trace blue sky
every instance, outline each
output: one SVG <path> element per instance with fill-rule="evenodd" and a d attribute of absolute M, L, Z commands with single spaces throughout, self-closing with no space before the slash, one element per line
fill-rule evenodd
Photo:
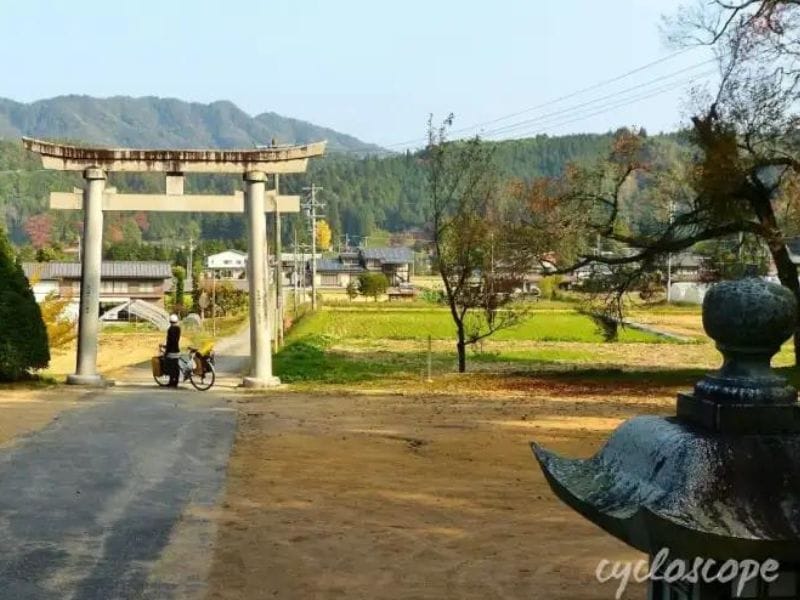
<path fill-rule="evenodd" d="M 659 32 L 661 14 L 672 14 L 683 0 L 406 0 L 399 2 L 356 0 L 169 1 L 153 2 L 0 0 L 0 96 L 24 102 L 72 92 L 97 96 L 152 95 L 204 102 L 227 98 L 251 114 L 269 111 L 322 124 L 384 146 L 413 140 L 423 135 L 427 113 L 443 116 L 454 111 L 457 128 L 487 122 L 537 106 L 672 54 Z M 697 66 L 711 56 L 697 48 L 621 80 L 505 120 L 469 129 L 496 138 L 584 131 L 603 131 L 623 125 L 642 125 L 652 132 L 674 129 L 685 115 L 688 82 L 714 66 Z"/>

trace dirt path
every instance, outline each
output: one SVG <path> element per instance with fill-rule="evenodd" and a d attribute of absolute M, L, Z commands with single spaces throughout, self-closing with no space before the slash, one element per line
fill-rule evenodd
<path fill-rule="evenodd" d="M 527 446 L 532 438 L 566 455 L 589 456 L 622 419 L 645 412 L 666 412 L 672 404 L 672 390 L 629 392 L 622 398 L 587 393 L 586 386 L 572 388 L 550 382 L 524 399 L 281 394 L 241 403 L 237 438 L 229 467 L 227 487 L 209 588 L 211 600 L 275 598 L 457 599 L 514 598 L 612 599 L 615 586 L 596 584 L 594 573 L 598 560 L 641 557 L 568 510 L 551 494 Z M 627 598 L 643 597 L 644 590 L 632 588 Z"/>

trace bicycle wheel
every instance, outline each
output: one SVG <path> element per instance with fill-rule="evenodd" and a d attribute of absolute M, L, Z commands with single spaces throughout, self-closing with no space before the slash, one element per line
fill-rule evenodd
<path fill-rule="evenodd" d="M 193 369 L 190 373 L 190 382 L 198 391 L 205 391 L 211 388 L 215 381 L 215 371 L 213 365 L 208 364 L 203 375 L 196 374 Z"/>

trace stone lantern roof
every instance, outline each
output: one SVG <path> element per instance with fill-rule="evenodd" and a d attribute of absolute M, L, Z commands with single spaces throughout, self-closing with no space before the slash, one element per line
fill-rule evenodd
<path fill-rule="evenodd" d="M 789 564 L 800 564 L 800 410 L 796 391 L 770 368 L 770 359 L 794 332 L 797 315 L 796 299 L 788 289 L 755 278 L 718 284 L 706 296 L 703 308 L 703 325 L 724 357 L 722 368 L 699 381 L 692 394 L 679 395 L 675 417 L 638 417 L 621 424 L 601 451 L 588 461 L 563 458 L 532 443 L 533 451 L 552 489 L 564 502 L 620 540 L 652 556 L 664 547 L 685 560 L 694 558 L 774 560 Z"/>

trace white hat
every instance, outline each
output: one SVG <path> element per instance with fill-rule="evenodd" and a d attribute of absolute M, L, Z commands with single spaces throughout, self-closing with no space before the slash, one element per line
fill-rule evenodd
<path fill-rule="evenodd" d="M 173 314 L 170 315 L 169 320 L 170 323 L 178 323 L 179 319 L 177 315 L 173 313 Z"/>

